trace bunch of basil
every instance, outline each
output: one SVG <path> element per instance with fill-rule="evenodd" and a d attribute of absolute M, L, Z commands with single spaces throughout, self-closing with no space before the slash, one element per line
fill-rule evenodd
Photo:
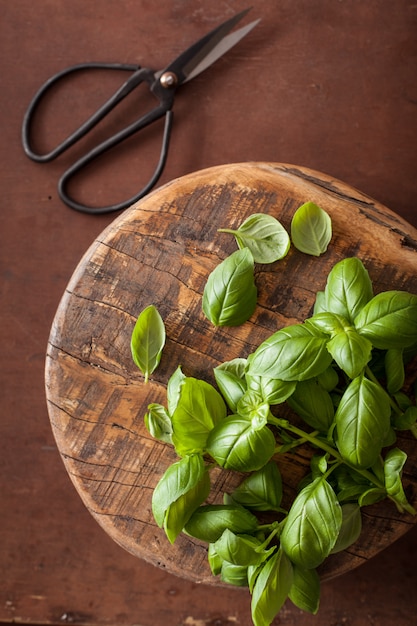
<path fill-rule="evenodd" d="M 144 421 L 152 436 L 174 446 L 179 459 L 166 470 L 154 491 L 152 502 L 154 518 L 172 543 L 183 532 L 207 543 L 211 571 L 229 584 L 249 587 L 252 597 L 252 619 L 255 626 L 269 626 L 288 596 L 297 607 L 314 614 L 319 607 L 320 581 L 316 569 L 330 554 L 343 550 L 357 540 L 361 531 L 361 507 L 388 497 L 401 512 L 417 513 L 407 499 L 402 485 L 402 472 L 407 456 L 396 444 L 396 430 L 410 430 L 417 438 L 417 408 L 410 394 L 404 393 L 405 363 L 417 353 L 417 296 L 403 291 L 388 291 L 374 295 L 369 275 L 359 258 L 346 258 L 331 269 L 324 291 L 318 292 L 312 317 L 277 331 L 259 346 L 253 354 L 224 363 L 213 369 L 217 388 L 205 381 L 184 375 L 179 366 L 167 384 L 167 406 L 150 404 Z M 139 318 L 132 336 L 132 354 L 148 377 L 158 364 L 165 340 L 164 325 L 155 307 L 148 307 L 145 318 Z M 282 509 L 282 480 L 273 455 L 286 453 L 307 442 L 316 452 L 311 459 L 311 472 L 305 477 L 289 510 Z M 210 471 L 214 466 L 247 474 L 237 489 L 218 504 L 204 504 L 210 493 Z M 279 407 L 285 403 L 299 416 L 291 420 L 279 417 Z M 274 521 L 260 522 L 266 511 Z"/>

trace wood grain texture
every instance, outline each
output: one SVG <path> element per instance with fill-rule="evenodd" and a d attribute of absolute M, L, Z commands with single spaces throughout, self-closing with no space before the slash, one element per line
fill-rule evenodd
<path fill-rule="evenodd" d="M 132 554 L 193 581 L 218 584 L 208 569 L 205 545 L 182 535 L 172 547 L 153 520 L 151 509 L 152 490 L 175 456 L 171 448 L 151 439 L 142 422 L 149 402 L 165 403 L 166 381 L 180 363 L 186 374 L 213 381 L 212 368 L 223 361 L 251 353 L 262 340 L 281 327 L 306 318 L 311 312 L 316 291 L 324 287 L 326 277 L 334 263 L 347 256 L 359 256 L 369 270 L 376 292 L 396 287 L 417 293 L 417 230 L 384 206 L 339 181 L 309 169 L 282 164 L 260 162 L 214 167 L 172 181 L 142 200 L 108 226 L 88 250 L 71 279 L 56 314 L 50 336 L 46 366 L 46 389 L 51 425 L 66 468 L 86 507 L 112 538 Z M 216 232 L 219 227 L 237 227 L 250 213 L 265 212 L 274 215 L 289 229 L 291 218 L 297 207 L 308 200 L 316 202 L 332 216 L 333 238 L 327 253 L 317 259 L 292 249 L 285 259 L 270 266 L 257 266 L 258 306 L 252 319 L 242 327 L 214 329 L 201 312 L 201 298 L 207 276 L 224 257 L 236 248 L 233 237 Z M 408 516 L 401 516 L 389 502 L 364 509 L 364 531 L 360 539 L 350 550 L 330 558 L 322 569 L 323 578 L 334 577 L 359 565 L 401 536 L 416 520 Z M 160 365 L 146 386 L 130 355 L 130 337 L 137 315 L 147 305 L 156 304 L 165 322 L 168 340 Z M 297 483 L 308 468 L 309 450 L 278 458 L 288 499 L 293 496 Z M 412 503 L 416 504 L 417 456 L 415 441 L 403 434 L 400 444 L 409 455 L 405 473 L 406 491 Z M 212 477 L 213 487 L 209 502 L 216 502 L 241 479 L 238 475 L 216 470 Z"/>

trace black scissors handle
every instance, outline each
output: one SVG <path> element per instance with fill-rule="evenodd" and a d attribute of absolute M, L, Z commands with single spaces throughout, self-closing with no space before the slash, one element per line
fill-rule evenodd
<path fill-rule="evenodd" d="M 38 91 L 29 106 L 24 118 L 22 128 L 22 141 L 25 152 L 32 160 L 42 163 L 51 161 L 67 150 L 84 136 L 104 118 L 114 107 L 139 85 L 144 82 L 148 83 L 152 91 L 159 101 L 157 106 L 124 129 L 98 145 L 72 165 L 63 175 L 58 184 L 58 191 L 62 201 L 72 208 L 79 211 L 92 214 L 107 213 L 127 208 L 148 193 L 151 188 L 155 185 L 163 170 L 168 152 L 173 116 L 171 108 L 174 99 L 175 86 L 163 87 L 155 78 L 154 71 L 135 65 L 108 63 L 85 63 L 69 67 L 50 78 Z M 71 198 L 67 191 L 67 185 L 71 178 L 88 164 L 102 154 L 137 132 L 165 116 L 165 124 L 159 161 L 151 178 L 144 188 L 134 196 L 120 203 L 98 208 L 84 205 Z M 89 69 L 124 70 L 134 72 L 113 95 L 85 122 L 75 131 L 51 151 L 45 154 L 40 154 L 34 151 L 31 145 L 30 134 L 33 116 L 39 103 L 47 91 L 57 82 L 69 74 L 77 71 Z"/>

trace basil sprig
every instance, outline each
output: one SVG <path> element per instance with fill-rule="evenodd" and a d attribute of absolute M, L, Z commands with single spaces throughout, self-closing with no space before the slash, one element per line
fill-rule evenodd
<path fill-rule="evenodd" d="M 417 352 L 417 296 L 401 291 L 390 291 L 374 295 L 370 277 L 359 258 L 347 258 L 333 266 L 322 292 L 318 292 L 312 317 L 274 332 L 251 354 L 218 365 L 213 372 L 216 385 L 188 376 L 178 366 L 167 383 L 167 405 L 150 404 L 144 421 L 151 435 L 174 447 L 179 459 L 168 468 L 155 489 L 152 504 L 155 520 L 173 543 L 181 532 L 207 542 L 210 570 L 228 584 L 248 587 L 252 597 L 252 619 L 254 626 L 269 626 L 287 598 L 303 611 L 318 613 L 321 583 L 316 569 L 328 558 L 356 542 L 362 530 L 361 508 L 388 497 L 402 514 L 417 514 L 407 497 L 401 479 L 408 455 L 396 445 L 396 431 L 408 430 L 417 437 L 417 408 L 414 396 L 404 392 L 406 364 Z M 306 444 L 314 449 L 308 474 L 302 480 L 297 494 L 286 511 L 283 506 L 283 481 L 274 457 Z M 210 491 L 210 471 L 215 467 L 244 473 L 244 478 L 234 491 L 224 494 L 223 502 L 206 504 Z M 157 329 L 147 328 L 142 320 L 139 330 L 159 355 L 161 343 L 160 322 L 152 310 Z M 286 403 L 299 419 L 280 418 L 280 407 Z M 144 357 L 144 370 L 150 372 L 156 360 Z M 243 247 L 237 253 L 242 260 L 253 254 Z M 217 323 L 221 317 L 227 298 L 222 297 Z"/>

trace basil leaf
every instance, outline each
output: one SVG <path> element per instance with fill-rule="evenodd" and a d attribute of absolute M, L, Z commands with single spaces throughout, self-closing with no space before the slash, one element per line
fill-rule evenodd
<path fill-rule="evenodd" d="M 385 363 L 386 384 L 388 392 L 394 394 L 401 390 L 405 381 L 405 372 L 403 356 L 403 349 L 392 348 L 385 353 L 385 358 L 384 365 Z"/>
<path fill-rule="evenodd" d="M 282 404 L 293 392 L 296 386 L 296 381 L 287 381 L 261 376 L 247 374 L 246 379 L 248 390 L 257 393 L 266 402 L 270 405 Z"/>
<path fill-rule="evenodd" d="M 340 531 L 335 544 L 331 552 L 331 555 L 344 550 L 356 542 L 361 533 L 362 527 L 362 520 L 360 506 L 355 503 L 347 503 L 341 505 L 342 515 L 342 522 Z"/>
<path fill-rule="evenodd" d="M 293 565 L 293 580 L 292 585 L 289 591 L 288 597 L 297 608 L 315 615 L 318 611 L 320 598 L 320 578 L 315 568 L 307 570 L 296 565 Z"/>
<path fill-rule="evenodd" d="M 414 344 L 417 339 L 417 296 L 406 292 L 393 290 L 380 293 L 373 297 L 364 307 L 355 318 L 354 323 L 359 333 L 371 341 L 374 346 L 380 349 L 405 348 Z"/>
<path fill-rule="evenodd" d="M 360 495 L 358 499 L 358 503 L 360 507 L 367 506 L 374 504 L 383 500 L 386 496 L 386 492 L 383 488 L 373 487 L 365 491 Z"/>
<path fill-rule="evenodd" d="M 412 428 L 416 424 L 417 420 L 417 407 L 412 405 L 407 408 L 404 413 L 394 418 L 394 428 L 397 430 L 408 430 Z"/>
<path fill-rule="evenodd" d="M 207 497 L 210 490 L 210 485 L 208 473 L 205 467 L 203 458 L 198 454 L 188 456 L 173 464 L 167 469 L 155 488 L 152 499 L 152 509 L 155 520 L 160 527 L 164 526 L 168 539 L 173 543 L 192 514 Z"/>
<path fill-rule="evenodd" d="M 328 336 L 306 324 L 294 324 L 278 331 L 261 344 L 251 357 L 248 372 L 249 376 L 259 375 L 286 381 L 299 381 L 314 377 L 324 371 L 332 363 L 332 358 L 327 349 Z"/>
<path fill-rule="evenodd" d="M 293 502 L 280 538 L 282 547 L 292 562 L 305 569 L 312 569 L 321 564 L 334 547 L 342 522 L 342 512 L 335 493 L 329 483 L 321 476 L 302 489 Z"/>
<path fill-rule="evenodd" d="M 250 390 L 245 392 L 245 393 L 239 401 L 237 407 L 237 414 L 250 420 L 252 427 L 258 429 L 267 424 L 268 417 L 270 413 L 270 408 L 268 403 L 264 401 L 262 397 L 256 392 Z"/>
<path fill-rule="evenodd" d="M 248 248 L 244 248 L 233 253 L 218 265 L 209 276 L 203 294 L 202 306 L 204 314 L 215 326 L 237 326 L 242 324 L 250 318 L 256 308 L 257 298 L 257 290 L 254 280 L 254 262 L 252 254 Z"/>
<path fill-rule="evenodd" d="M 148 404 L 148 411 L 145 415 L 144 420 L 146 427 L 151 436 L 160 441 L 167 443 L 172 444 L 172 427 L 171 420 L 167 411 L 164 406 L 156 403 Z"/>
<path fill-rule="evenodd" d="M 149 377 L 159 364 L 166 337 L 164 323 L 158 311 L 154 305 L 150 305 L 142 311 L 137 320 L 134 327 L 131 338 L 131 353 L 134 362 L 144 375 L 146 384 Z"/>
<path fill-rule="evenodd" d="M 326 251 L 332 236 L 332 225 L 330 216 L 316 204 L 312 202 L 307 202 L 298 208 L 293 217 L 291 223 L 291 238 L 295 247 L 302 252 L 315 256 L 319 256 Z"/>
<path fill-rule="evenodd" d="M 316 377 L 319 383 L 326 391 L 331 392 L 338 385 L 339 381 L 339 376 L 332 365 L 323 372 Z"/>
<path fill-rule="evenodd" d="M 233 414 L 222 421 L 210 432 L 207 442 L 207 451 L 222 468 L 238 471 L 254 471 L 259 469 L 272 458 L 275 450 L 275 437 L 267 425 L 258 428 L 255 419 L 255 428 L 252 420 Z"/>
<path fill-rule="evenodd" d="M 370 301 L 373 296 L 373 289 L 371 280 L 368 273 L 361 260 L 355 257 L 350 257 L 342 260 L 334 265 L 328 276 L 324 294 L 325 294 L 325 310 L 345 317 L 348 321 L 352 322 L 363 307 Z"/>
<path fill-rule="evenodd" d="M 226 561 L 223 561 L 221 568 L 220 576 L 223 583 L 224 582 L 230 584 L 234 586 L 245 587 L 248 585 L 247 572 L 248 568 L 244 566 L 235 565 Z"/>
<path fill-rule="evenodd" d="M 224 363 L 214 368 L 214 375 L 218 386 L 230 409 L 234 412 L 236 412 L 238 402 L 245 392 L 247 387 L 245 378 L 245 374 L 247 363 L 246 359 L 242 358 L 237 358 Z"/>
<path fill-rule="evenodd" d="M 215 425 L 225 418 L 227 411 L 226 406 L 221 396 L 213 386 L 204 381 L 187 376 L 181 386 L 179 399 L 175 410 L 171 417 L 173 432 L 172 440 L 176 451 L 179 456 L 184 456 L 191 453 L 205 450 L 208 435 Z"/>
<path fill-rule="evenodd" d="M 352 379 L 360 375 L 371 358 L 372 344 L 369 340 L 362 336 L 352 328 L 338 333 L 333 336 L 327 344 L 327 348 L 337 365 Z"/>
<path fill-rule="evenodd" d="M 321 386 L 316 378 L 303 381 L 299 381 L 293 394 L 287 400 L 288 405 L 310 426 L 314 429 L 326 433 L 333 421 L 335 412 L 333 402 L 329 393 Z"/>
<path fill-rule="evenodd" d="M 281 511 L 280 506 L 282 498 L 282 481 L 280 472 L 275 462 L 269 461 L 264 467 L 245 478 L 239 486 L 235 489 L 231 495 L 232 500 L 236 503 L 247 508 L 257 511 Z"/>
<path fill-rule="evenodd" d="M 210 543 L 208 547 L 208 561 L 211 571 L 214 576 L 218 576 L 221 572 L 223 560 L 217 553 L 215 547 L 215 543 Z"/>
<path fill-rule="evenodd" d="M 236 231 L 228 228 L 219 229 L 219 232 L 226 232 L 234 235 L 239 248 L 248 247 L 252 253 L 255 262 L 265 264 L 272 263 L 284 257 L 288 253 L 290 246 L 290 238 L 286 230 L 278 220 L 269 214 L 256 213 L 248 217 Z"/>
<path fill-rule="evenodd" d="M 390 417 L 391 411 L 389 399 L 383 389 L 377 384 L 363 376 L 359 376 L 351 381 L 341 399 L 335 415 L 335 422 L 337 430 L 337 447 L 344 460 L 356 467 L 361 468 L 371 467 L 376 462 L 390 428 Z"/>
<path fill-rule="evenodd" d="M 171 376 L 168 381 L 167 388 L 167 397 L 168 411 L 169 415 L 173 414 L 177 406 L 180 396 L 181 391 L 181 387 L 186 378 L 182 371 L 181 366 L 178 366 L 177 368 Z"/>
<path fill-rule="evenodd" d="M 407 454 L 403 451 L 397 448 L 389 450 L 385 458 L 384 465 L 385 486 L 388 494 L 394 498 L 397 506 L 402 513 L 404 510 L 401 505 L 407 506 L 408 502 L 403 489 L 402 480 L 402 473 L 404 465 L 407 459 Z"/>
<path fill-rule="evenodd" d="M 293 576 L 293 571 L 291 563 L 283 550 L 280 547 L 264 564 L 257 577 L 253 589 L 251 606 L 252 618 L 254 626 L 269 626 L 282 607 L 287 597 L 292 584 Z"/>
<path fill-rule="evenodd" d="M 258 525 L 257 518 L 251 513 L 240 506 L 231 504 L 226 505 L 218 504 L 204 505 L 197 508 L 185 526 L 185 532 L 190 535 L 196 538 L 209 543 L 215 543 L 220 537 L 227 528 L 235 533 L 253 533 L 256 529 Z"/>
<path fill-rule="evenodd" d="M 260 552 L 256 550 L 262 543 L 255 538 L 250 536 L 244 536 L 235 534 L 229 529 L 225 529 L 219 539 L 215 542 L 214 547 L 217 554 L 224 560 L 235 565 L 245 566 L 254 565 L 261 563 L 264 557 Z"/>

